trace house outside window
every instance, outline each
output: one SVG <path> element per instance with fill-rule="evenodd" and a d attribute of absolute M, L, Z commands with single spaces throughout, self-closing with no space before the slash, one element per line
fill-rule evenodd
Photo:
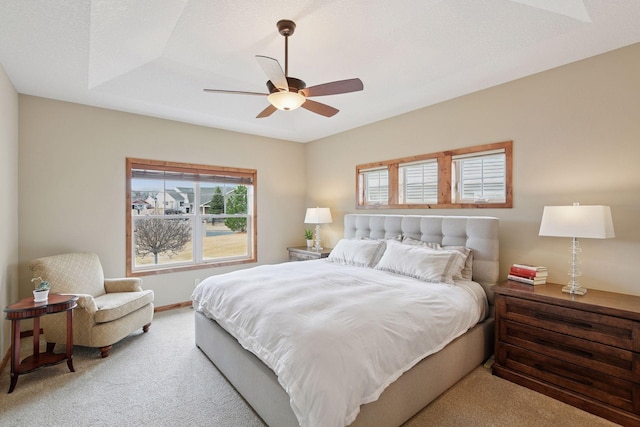
<path fill-rule="evenodd" d="M 127 213 L 127 274 L 133 276 L 253 262 L 257 260 L 256 251 L 255 191 L 257 174 L 255 170 L 156 161 L 140 159 L 127 159 Z"/>

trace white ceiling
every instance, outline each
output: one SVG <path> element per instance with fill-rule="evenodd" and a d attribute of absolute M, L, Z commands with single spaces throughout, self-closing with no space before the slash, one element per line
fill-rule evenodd
<path fill-rule="evenodd" d="M 640 0 L 623 0 L 225 0 L 0 0 L 0 62 L 19 93 L 131 112 L 229 130 L 301 142 L 314 140 L 631 44 L 640 42 Z M 205 93 L 204 88 L 267 92 L 265 75 L 255 59 L 256 54 L 277 58 L 284 68 L 284 38 L 277 32 L 276 21 L 289 18 L 298 24 L 294 35 L 289 38 L 289 75 L 301 79 L 311 86 L 331 81 L 359 77 L 363 82 L 365 91 L 313 98 L 341 110 L 335 117 L 326 118 L 303 109 L 288 112 L 278 111 L 266 119 L 254 117 L 268 105 L 266 97 Z"/>

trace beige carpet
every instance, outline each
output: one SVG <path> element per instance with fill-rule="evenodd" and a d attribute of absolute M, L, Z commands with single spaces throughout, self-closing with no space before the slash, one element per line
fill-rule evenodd
<path fill-rule="evenodd" d="M 212 426 L 237 427 L 265 426 L 262 422 L 194 344 L 193 312 L 189 307 L 157 314 L 148 334 L 137 333 L 115 345 L 107 359 L 100 359 L 97 351 L 79 347 L 74 348 L 75 373 L 69 372 L 65 363 L 20 376 L 16 389 L 12 394 L 7 394 L 10 378 L 7 366 L 0 379 L 0 425 L 5 426 Z M 612 423 L 491 375 L 485 367 L 479 367 L 407 423 L 405 427 L 448 426 L 563 426 L 612 426 Z M 24 357 L 31 351 L 31 339 L 23 339 L 22 344 Z"/>

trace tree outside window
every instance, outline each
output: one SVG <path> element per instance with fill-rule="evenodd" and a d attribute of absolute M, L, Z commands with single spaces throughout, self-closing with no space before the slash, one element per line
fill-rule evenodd
<path fill-rule="evenodd" d="M 233 191 L 230 195 L 227 202 L 227 214 L 247 214 L 247 187 L 239 185 Z M 232 218 L 225 218 L 225 225 L 230 229 L 234 231 L 246 232 L 247 226 L 246 218 Z"/>

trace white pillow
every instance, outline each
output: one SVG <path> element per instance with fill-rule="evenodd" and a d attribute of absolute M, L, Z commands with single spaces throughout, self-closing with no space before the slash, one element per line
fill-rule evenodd
<path fill-rule="evenodd" d="M 377 263 L 385 249 L 385 242 L 381 240 L 341 239 L 328 256 L 328 261 L 345 265 L 349 265 L 361 267 L 374 267 Z"/>
<path fill-rule="evenodd" d="M 434 249 L 456 250 L 461 252 L 465 259 L 465 264 L 460 273 L 454 276 L 454 279 L 467 280 L 472 280 L 473 254 L 472 250 L 463 246 L 442 246 L 436 242 L 426 242 L 414 239 L 405 235 L 402 239 L 402 243 L 411 245 L 427 247 Z"/>
<path fill-rule="evenodd" d="M 366 240 L 382 240 L 380 241 L 391 240 L 402 241 L 402 237 L 403 238 L 401 234 L 395 236 L 382 238 L 375 239 L 370 237 L 362 237 L 359 239 Z"/>
<path fill-rule="evenodd" d="M 465 258 L 465 263 L 459 275 L 455 275 L 454 279 L 472 280 L 473 258 L 473 251 L 469 248 L 462 246 L 444 246 L 443 249 L 446 250 L 455 250 L 460 251 Z"/>
<path fill-rule="evenodd" d="M 410 245 L 427 247 L 433 249 L 440 249 L 442 248 L 440 244 L 436 242 L 427 242 L 415 239 L 405 236 L 402 239 L 402 243 Z"/>
<path fill-rule="evenodd" d="M 459 274 L 465 263 L 465 259 L 461 252 L 456 250 L 436 250 L 425 247 L 402 244 L 394 241 L 389 241 L 382 257 L 375 268 L 378 269 L 419 279 L 428 282 L 453 284 L 453 276 Z"/>

